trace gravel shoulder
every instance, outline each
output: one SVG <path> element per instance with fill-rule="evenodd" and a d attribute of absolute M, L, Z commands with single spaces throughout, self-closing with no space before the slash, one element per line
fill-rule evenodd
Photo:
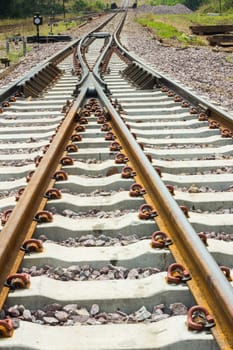
<path fill-rule="evenodd" d="M 157 42 L 151 33 L 145 28 L 136 23 L 135 18 L 135 13 L 131 11 L 127 15 L 126 25 L 122 37 L 122 43 L 132 52 L 149 64 L 159 72 L 180 82 L 191 89 L 196 93 L 213 103 L 233 114 L 233 53 L 222 52 L 212 48 L 206 47 L 188 47 L 184 49 L 173 47 L 164 46 Z"/>

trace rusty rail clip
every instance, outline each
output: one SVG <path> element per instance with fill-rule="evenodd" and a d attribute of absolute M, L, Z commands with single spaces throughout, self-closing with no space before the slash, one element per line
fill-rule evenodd
<path fill-rule="evenodd" d="M 114 160 L 115 158 L 115 163 L 118 164 L 127 163 L 129 159 L 122 153 L 118 153 L 117 155 L 116 153 Z"/>
<path fill-rule="evenodd" d="M 109 147 L 109 148 L 111 152 L 115 152 L 117 151 L 119 152 L 122 148 L 120 144 L 118 142 L 114 141 L 113 142 L 112 141 Z"/>
<path fill-rule="evenodd" d="M 229 282 L 233 281 L 232 280 L 231 275 L 231 271 L 229 267 L 225 266 L 220 266 L 220 268 Z"/>
<path fill-rule="evenodd" d="M 60 190 L 55 188 L 50 188 L 52 189 L 48 189 L 45 194 L 44 197 L 50 200 L 59 199 L 61 199 L 62 195 Z"/>
<path fill-rule="evenodd" d="M 136 176 L 136 172 L 130 167 L 129 166 L 125 166 L 125 168 L 124 166 L 121 172 L 121 177 L 124 178 L 134 178 L 132 177 Z"/>
<path fill-rule="evenodd" d="M 201 331 L 205 329 L 207 330 L 215 326 L 215 323 L 213 318 L 205 308 L 197 305 L 192 307 L 188 310 L 187 321 L 188 329 L 190 330 L 194 330 Z"/>
<path fill-rule="evenodd" d="M 35 221 L 39 223 L 45 223 L 52 222 L 53 220 L 53 214 L 51 212 L 47 211 L 44 210 L 39 212 L 35 215 L 34 220 Z"/>
<path fill-rule="evenodd" d="M 12 319 L 7 318 L 7 319 L 0 320 L 0 336 L 1 338 L 12 337 L 14 330 L 14 324 Z"/>
<path fill-rule="evenodd" d="M 16 192 L 15 197 L 15 201 L 18 201 L 23 193 L 25 189 L 25 187 L 22 187 Z"/>
<path fill-rule="evenodd" d="M 174 243 L 172 241 L 164 232 L 160 231 L 156 231 L 152 234 L 151 243 L 152 248 L 158 248 L 163 249 L 161 248 L 167 247 L 172 244 Z"/>
<path fill-rule="evenodd" d="M 191 279 L 190 273 L 183 267 L 183 265 L 176 263 L 172 263 L 174 264 L 169 265 L 167 272 L 167 282 L 170 283 L 176 283 L 174 284 L 184 283 Z"/>
<path fill-rule="evenodd" d="M 68 175 L 65 171 L 61 170 L 59 170 L 55 172 L 53 176 L 53 180 L 54 179 L 57 181 L 64 181 L 68 180 Z"/>
<path fill-rule="evenodd" d="M 31 238 L 23 243 L 22 247 L 20 249 L 25 252 L 25 253 L 30 255 L 31 252 L 36 252 L 38 253 L 43 251 L 43 242 L 41 240 L 37 239 L 35 239 Z"/>
<path fill-rule="evenodd" d="M 141 185 L 137 183 L 135 183 L 131 185 L 130 188 L 129 194 L 131 197 L 135 197 L 144 196 L 142 195 L 146 194 L 145 188 L 144 190 Z"/>
<path fill-rule="evenodd" d="M 152 208 L 153 207 L 147 204 L 143 204 L 139 209 L 139 218 L 145 220 L 152 219 L 157 216 L 158 216 L 157 212 Z"/>
<path fill-rule="evenodd" d="M 114 141 L 115 139 L 115 135 L 111 132 L 107 132 L 105 135 L 105 140 L 108 141 Z"/>
<path fill-rule="evenodd" d="M 13 210 L 14 209 L 7 209 L 9 210 L 5 210 L 2 214 L 1 219 L 1 223 L 3 227 L 7 222 Z"/>
<path fill-rule="evenodd" d="M 30 275 L 25 273 L 16 273 L 8 276 L 4 285 L 10 289 L 12 291 L 14 291 L 16 289 L 28 289 L 30 286 Z"/>

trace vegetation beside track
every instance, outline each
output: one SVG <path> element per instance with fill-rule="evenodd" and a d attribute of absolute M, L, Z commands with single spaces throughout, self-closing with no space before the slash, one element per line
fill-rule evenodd
<path fill-rule="evenodd" d="M 23 49 L 23 45 L 22 41 L 13 41 L 9 43 L 9 53 L 6 53 L 6 38 L 13 38 L 19 36 L 27 37 L 28 36 L 36 35 L 36 27 L 32 22 L 32 18 L 23 19 L 5 20 L 1 21 L 2 31 L 0 34 L 0 57 L 5 57 L 9 59 L 12 63 L 16 63 L 24 56 Z M 63 20 L 58 17 L 51 29 L 51 27 L 49 24 L 49 18 L 44 18 L 43 25 L 40 26 L 40 35 L 48 36 L 52 28 L 52 33 L 55 35 L 67 33 L 68 34 L 71 29 L 77 26 L 82 22 L 78 17 L 76 20 L 69 19 Z M 26 52 L 30 51 L 33 45 L 34 44 L 26 44 Z M 9 24 L 14 26 L 7 30 Z"/>
<path fill-rule="evenodd" d="M 189 27 L 195 25 L 203 25 L 232 24 L 233 18 L 233 14 L 220 15 L 212 16 L 205 14 L 200 14 L 199 12 L 195 12 L 191 14 L 182 14 L 178 15 L 168 14 L 155 15 L 150 13 L 146 14 L 142 14 L 137 16 L 136 21 L 142 25 L 149 28 L 156 38 L 174 44 L 179 43 L 197 45 L 204 45 L 207 43 L 203 37 L 199 37 L 192 34 Z"/>

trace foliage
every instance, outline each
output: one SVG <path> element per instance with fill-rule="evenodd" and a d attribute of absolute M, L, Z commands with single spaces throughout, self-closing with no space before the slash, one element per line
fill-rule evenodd
<path fill-rule="evenodd" d="M 10 59 L 11 63 L 16 63 L 24 56 L 23 51 L 23 49 L 20 49 L 20 50 L 16 52 L 17 51 L 12 51 L 7 54 L 6 56 Z M 29 52 L 31 50 L 28 46 L 26 51 Z"/>
<path fill-rule="evenodd" d="M 144 14 L 140 16 L 137 16 L 137 20 L 140 24 L 149 28 L 154 32 L 156 36 L 162 39 L 177 40 L 180 42 L 193 44 L 198 45 L 204 45 L 204 39 L 197 36 L 192 35 L 189 27 L 193 25 L 209 25 L 232 24 L 233 20 L 233 13 L 212 16 L 212 15 L 201 14 L 200 12 L 194 12 L 190 14 L 177 15 L 166 14 L 158 15 L 148 14 Z"/>
<path fill-rule="evenodd" d="M 153 6 L 164 5 L 173 6 L 179 3 L 183 4 L 189 8 L 193 10 L 196 10 L 200 4 L 202 0 L 150 0 L 149 4 Z"/>
<path fill-rule="evenodd" d="M 232 13 L 233 9 L 232 8 L 232 0 L 202 0 L 201 5 L 198 9 L 198 12 L 203 13 Z"/>
<path fill-rule="evenodd" d="M 197 12 L 190 15 L 187 15 L 187 19 L 190 21 L 190 25 L 196 24 L 203 25 L 215 25 L 228 24 L 232 24 L 233 20 L 233 14 L 230 13 L 226 14 L 210 16 L 211 15 L 202 14 L 199 12 Z"/>
<path fill-rule="evenodd" d="M 76 0 L 74 1 L 73 10 L 76 12 L 91 11 L 95 11 L 104 10 L 106 7 L 106 5 L 104 1 L 98 0 L 94 1 L 80 0 Z"/>
<path fill-rule="evenodd" d="M 151 20 L 146 19 L 148 18 L 140 18 L 139 21 L 139 23 L 145 26 L 147 26 L 155 31 L 157 35 L 161 38 L 169 39 L 174 38 L 181 38 L 183 33 L 179 32 L 175 27 L 169 24 L 157 21 Z"/>
<path fill-rule="evenodd" d="M 189 35 L 189 30 L 185 31 L 177 29 L 175 25 L 180 22 L 181 18 L 188 16 L 189 15 L 157 15 L 153 15 L 149 15 L 143 16 L 138 19 L 138 21 L 141 25 L 146 26 L 152 29 L 155 33 L 158 38 L 163 39 L 176 40 L 179 42 L 186 44 L 190 43 L 202 45 L 203 43 L 199 39 Z M 184 27 L 187 27 L 187 22 L 186 24 Z"/>
<path fill-rule="evenodd" d="M 193 10 L 199 10 L 203 13 L 214 12 L 220 12 L 220 10 L 224 12 L 233 12 L 232 4 L 233 4 L 232 0 L 148 0 L 147 3 L 153 6 L 164 5 L 174 5 L 178 3 L 181 3 Z M 220 3 L 221 5 L 221 10 L 220 7 Z"/>
<path fill-rule="evenodd" d="M 178 1 L 176 0 L 150 0 L 149 3 L 152 6 L 165 5 L 172 6 L 178 3 Z M 186 1 L 184 0 L 180 0 L 179 3 L 183 3 Z"/>
<path fill-rule="evenodd" d="M 20 18 L 32 15 L 36 12 L 40 12 L 42 15 L 49 14 L 53 10 L 57 12 L 62 12 L 63 7 L 63 1 L 55 2 L 57 1 L 43 0 L 8 0 L 7 2 L 4 0 L 0 0 L 0 17 L 3 18 L 7 18 L 5 17 L 12 18 Z"/>
<path fill-rule="evenodd" d="M 76 12 L 80 12 L 85 10 L 87 5 L 86 1 L 84 0 L 76 0 L 73 6 L 73 10 Z"/>
<path fill-rule="evenodd" d="M 93 1 L 91 0 L 7 0 L 0 0 L 0 18 L 23 18 L 33 16 L 35 12 L 38 12 L 42 15 L 49 15 L 53 12 L 57 15 L 73 11 L 77 12 L 88 11 L 97 11 L 102 10 L 106 8 L 106 1 L 98 0 Z"/>

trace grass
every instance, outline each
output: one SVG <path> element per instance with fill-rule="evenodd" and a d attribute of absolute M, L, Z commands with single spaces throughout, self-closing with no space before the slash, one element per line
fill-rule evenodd
<path fill-rule="evenodd" d="M 150 19 L 146 17 L 142 17 L 138 19 L 138 21 L 141 25 L 149 27 L 155 34 L 155 35 L 161 39 L 165 40 L 175 40 L 182 44 L 195 43 L 199 45 L 203 44 L 201 40 L 198 38 L 190 35 L 185 29 L 181 30 L 176 27 L 175 22 L 179 23 L 179 28 L 180 26 L 179 18 L 171 18 L 171 17 L 164 19 L 165 16 L 159 17 L 161 16 L 155 15 L 157 16 L 149 15 Z M 173 17 L 176 15 L 169 15 Z M 150 17 L 155 17 L 153 18 Z"/>
<path fill-rule="evenodd" d="M 36 26 L 32 22 L 32 18 L 28 19 L 21 20 L 17 19 L 11 20 L 1 20 L 1 25 L 15 24 L 15 27 L 5 32 L 0 34 L 0 57 L 6 57 L 10 59 L 12 63 L 17 63 L 23 56 L 23 52 L 22 41 L 17 46 L 11 43 L 10 44 L 10 49 L 9 54 L 6 54 L 6 38 L 16 36 L 14 35 L 19 34 L 22 36 L 27 36 L 36 35 Z M 53 25 L 52 30 L 54 35 L 64 33 L 68 31 L 75 26 L 76 26 L 80 23 L 76 21 L 65 21 L 61 20 L 56 23 L 56 25 Z M 48 18 L 44 18 L 44 22 L 42 26 L 40 26 L 40 35 L 49 35 L 51 28 L 48 24 Z M 31 50 L 31 45 L 27 44 L 27 52 Z"/>
<path fill-rule="evenodd" d="M 24 56 L 23 51 L 23 49 L 21 49 L 16 52 L 9 52 L 9 54 L 5 56 L 8 57 L 10 59 L 11 63 L 17 63 L 21 57 L 22 58 Z M 30 50 L 30 48 L 27 48 L 27 52 L 31 51 Z"/>
<path fill-rule="evenodd" d="M 201 14 L 197 12 L 191 14 L 177 15 L 161 15 L 145 14 L 138 16 L 136 20 L 142 25 L 148 27 L 154 32 L 156 36 L 164 40 L 175 40 L 179 43 L 193 44 L 198 45 L 204 45 L 205 41 L 202 37 L 194 36 L 191 32 L 189 28 L 190 26 L 199 24 L 202 25 L 227 24 L 232 24 L 233 18 L 233 14 L 210 16 Z"/>
<path fill-rule="evenodd" d="M 231 63 L 232 61 L 232 57 L 233 56 L 229 55 L 225 57 L 225 59 L 227 63 Z"/>
<path fill-rule="evenodd" d="M 229 14 L 215 15 L 213 16 L 205 14 L 201 14 L 197 12 L 189 15 L 187 15 L 189 21 L 193 24 L 205 25 L 232 24 L 233 18 L 233 14 Z"/>
<path fill-rule="evenodd" d="M 2 40 L 6 38 L 6 37 L 13 36 L 17 33 L 20 33 L 21 36 L 25 36 L 36 35 L 36 27 L 32 22 L 32 18 L 28 19 L 20 20 L 13 20 L 11 21 L 7 20 L 3 20 L 1 21 L 1 25 L 15 24 L 15 27 L 9 30 L 9 29 L 5 32 L 0 34 L 0 40 Z M 71 20 L 71 21 L 66 20 L 68 21 L 59 20 L 59 18 L 57 18 L 58 20 L 54 26 L 53 24 L 53 30 L 54 34 L 63 33 L 68 30 L 75 26 L 76 26 L 81 23 L 78 21 Z M 40 26 L 40 34 L 43 35 L 48 35 L 50 31 L 50 26 L 48 25 L 49 21 L 49 18 L 44 17 L 43 21 L 43 25 Z"/>
<path fill-rule="evenodd" d="M 182 34 L 182 33 L 178 31 L 175 27 L 169 24 L 158 21 L 148 20 L 145 18 L 141 18 L 140 20 L 139 18 L 139 23 L 144 26 L 146 26 L 154 30 L 159 37 L 164 39 L 168 39 L 176 37 L 177 38 L 181 36 Z"/>

